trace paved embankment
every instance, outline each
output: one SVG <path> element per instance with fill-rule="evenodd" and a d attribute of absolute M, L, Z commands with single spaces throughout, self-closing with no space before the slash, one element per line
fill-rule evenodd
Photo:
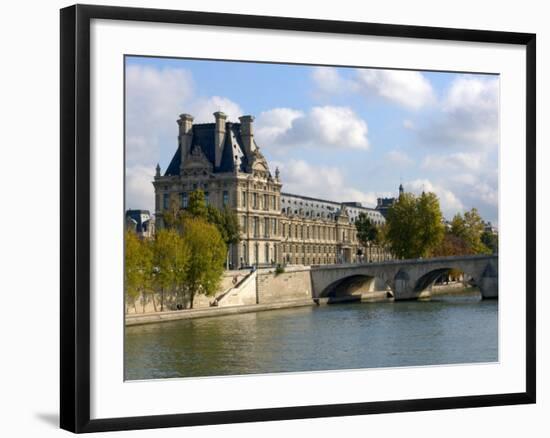
<path fill-rule="evenodd" d="M 475 287 L 467 286 L 462 285 L 464 284 L 458 283 L 453 284 L 433 286 L 430 291 L 431 296 L 444 295 L 449 295 L 456 294 L 458 295 L 472 293 L 479 293 L 479 289 Z"/>
<path fill-rule="evenodd" d="M 150 313 L 136 314 L 128 314 L 125 318 L 125 326 L 131 326 L 156 323 L 170 321 L 220 316 L 255 312 L 317 305 L 310 299 L 303 300 L 284 301 L 278 303 L 243 305 L 223 307 L 213 307 L 197 309 L 190 309 L 175 311 Z"/>

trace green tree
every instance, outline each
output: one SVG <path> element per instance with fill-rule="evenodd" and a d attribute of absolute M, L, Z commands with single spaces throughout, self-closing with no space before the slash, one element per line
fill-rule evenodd
<path fill-rule="evenodd" d="M 426 257 L 439 245 L 444 235 L 444 229 L 439 202 L 436 195 L 432 193 L 424 193 L 418 197 L 411 193 L 403 193 L 388 211 L 387 222 L 386 239 L 393 254 L 401 258 L 411 258 Z"/>
<path fill-rule="evenodd" d="M 240 242 L 240 236 L 241 230 L 236 213 L 232 210 L 226 207 L 221 210 L 213 206 L 207 206 L 208 214 L 208 221 L 217 227 L 227 247 L 226 262 L 226 268 L 228 268 L 229 258 L 229 252 L 232 246 Z"/>
<path fill-rule="evenodd" d="M 443 240 L 445 229 L 443 222 L 443 216 L 440 208 L 439 201 L 435 193 L 429 192 L 424 192 L 417 198 L 417 202 L 418 238 L 418 249 L 420 256 L 425 256 L 430 254 L 440 243 Z"/>
<path fill-rule="evenodd" d="M 208 221 L 217 227 L 221 234 L 222 238 L 227 245 L 239 243 L 240 241 L 240 227 L 236 213 L 227 207 L 220 210 L 212 206 L 208 206 Z"/>
<path fill-rule="evenodd" d="M 125 236 L 125 280 L 126 298 L 128 302 L 133 304 L 135 309 L 135 302 L 140 297 L 142 298 L 143 310 L 145 312 L 145 306 L 147 293 L 151 291 L 152 267 L 152 253 L 150 245 L 147 241 L 141 239 L 131 230 L 127 230 Z"/>
<path fill-rule="evenodd" d="M 152 244 L 154 281 L 155 288 L 160 291 L 160 311 L 164 311 L 165 296 L 167 292 L 175 292 L 182 291 L 185 284 L 187 265 L 190 257 L 189 250 L 179 233 L 174 229 L 161 229 L 156 232 L 155 238 Z"/>
<path fill-rule="evenodd" d="M 362 212 L 360 213 L 355 222 L 355 226 L 357 231 L 357 237 L 362 246 L 368 248 L 370 252 L 371 245 L 378 241 L 378 229 L 366 214 Z M 368 257 L 369 261 L 371 257 L 369 252 Z"/>
<path fill-rule="evenodd" d="M 186 246 L 189 250 L 189 260 L 186 271 L 186 286 L 188 293 L 191 309 L 193 305 L 194 298 L 197 293 L 203 293 L 208 296 L 212 295 L 217 291 L 223 272 L 226 253 L 226 246 L 219 231 L 216 226 L 199 217 L 185 217 L 183 221 L 183 240 Z"/>
<path fill-rule="evenodd" d="M 198 189 L 190 193 L 189 198 L 188 206 L 186 209 L 187 214 L 193 217 L 197 218 L 208 219 L 208 209 L 206 204 L 204 192 L 202 190 Z"/>
<path fill-rule="evenodd" d="M 188 205 L 186 208 L 182 208 L 171 202 L 170 207 L 163 212 L 164 225 L 168 228 L 177 230 L 181 235 L 183 232 L 183 227 L 185 219 L 189 217 L 196 218 L 200 218 L 205 220 L 209 220 L 210 213 L 205 200 L 204 192 L 200 188 L 190 193 L 189 198 Z"/>
<path fill-rule="evenodd" d="M 493 254 L 497 254 L 498 252 L 498 235 L 490 232 L 488 231 L 484 231 L 481 236 L 481 241 Z"/>
<path fill-rule="evenodd" d="M 418 223 L 416 216 L 416 197 L 411 193 L 403 193 L 388 211 L 386 225 L 387 223 L 386 238 L 392 251 L 398 258 L 414 258 L 419 256 L 418 251 L 417 237 Z"/>
<path fill-rule="evenodd" d="M 462 216 L 459 212 L 454 216 L 451 222 L 451 234 L 460 238 L 463 239 L 474 254 L 480 254 L 489 253 L 492 251 L 482 242 L 481 237 L 484 231 L 484 223 L 476 208 L 472 208 L 471 210 L 466 212 Z"/>

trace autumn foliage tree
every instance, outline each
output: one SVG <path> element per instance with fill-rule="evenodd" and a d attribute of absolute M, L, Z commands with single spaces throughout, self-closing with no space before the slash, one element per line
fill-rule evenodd
<path fill-rule="evenodd" d="M 452 256 L 467 255 L 471 255 L 475 254 L 473 251 L 463 239 L 450 233 L 451 232 L 446 232 L 442 241 L 438 247 L 434 249 L 433 254 L 434 257 L 443 257 Z"/>
<path fill-rule="evenodd" d="M 127 303 L 136 307 L 136 300 L 141 297 L 144 309 L 147 294 L 151 292 L 152 268 L 153 264 L 152 259 L 152 252 L 149 243 L 140 239 L 134 231 L 127 230 L 125 234 L 125 271 L 125 290 Z"/>
<path fill-rule="evenodd" d="M 238 243 L 240 236 L 239 225 L 235 213 L 226 208 L 219 210 L 206 204 L 203 191 L 198 190 L 190 194 L 188 207 L 184 209 L 171 205 L 163 215 L 164 227 L 157 229 L 154 239 L 140 239 L 135 232 L 128 230 L 126 234 L 126 294 L 129 304 L 139 298 L 151 297 L 155 312 L 158 310 L 154 295 L 159 295 L 160 312 L 165 310 L 167 297 L 178 307 L 187 303 L 193 308 L 194 298 L 199 292 L 210 296 L 217 291 L 223 272 L 229 244 Z"/>
<path fill-rule="evenodd" d="M 159 229 L 156 233 L 152 243 L 153 255 L 153 281 L 154 285 L 160 294 L 160 311 L 164 310 L 166 292 L 175 292 L 177 296 L 183 292 L 187 276 L 187 268 L 190 256 L 189 249 L 179 233 L 174 229 Z"/>
<path fill-rule="evenodd" d="M 471 210 L 467 211 L 462 215 L 459 213 L 454 216 L 451 222 L 451 226 L 450 233 L 455 236 L 463 240 L 472 254 L 486 254 L 491 253 L 491 250 L 483 243 L 482 238 L 485 228 L 484 223 L 476 208 L 472 208 Z"/>

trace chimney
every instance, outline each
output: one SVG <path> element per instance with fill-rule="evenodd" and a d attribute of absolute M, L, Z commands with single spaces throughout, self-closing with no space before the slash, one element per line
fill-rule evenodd
<path fill-rule="evenodd" d="M 181 114 L 177 121 L 179 128 L 178 142 L 181 148 L 181 165 L 183 166 L 184 161 L 190 150 L 192 138 L 192 127 L 194 118 L 188 114 Z"/>
<path fill-rule="evenodd" d="M 218 111 L 213 114 L 215 118 L 215 167 L 219 167 L 221 163 L 222 156 L 225 138 L 226 126 L 226 122 L 227 116 L 222 112 Z"/>
<path fill-rule="evenodd" d="M 253 125 L 254 117 L 250 115 L 246 115 L 239 118 L 241 125 L 240 131 L 243 144 L 245 151 L 246 157 L 250 156 L 255 149 L 253 129 Z"/>

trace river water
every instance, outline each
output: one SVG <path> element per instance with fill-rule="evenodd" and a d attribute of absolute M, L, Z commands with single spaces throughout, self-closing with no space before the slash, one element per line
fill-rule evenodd
<path fill-rule="evenodd" d="M 434 297 L 428 301 L 341 304 L 280 310 L 160 323 L 126 328 L 125 347 L 125 379 L 130 380 L 306 371 L 487 362 L 498 361 L 498 300 L 481 300 L 479 293 L 470 293 Z"/>

